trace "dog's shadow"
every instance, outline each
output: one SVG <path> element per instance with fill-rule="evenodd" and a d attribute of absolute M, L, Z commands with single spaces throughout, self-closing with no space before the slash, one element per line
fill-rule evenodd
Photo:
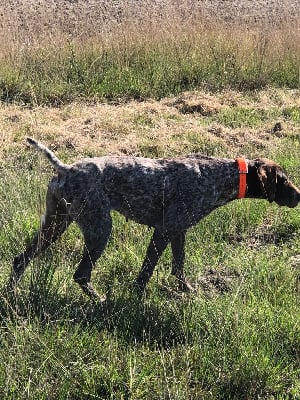
<path fill-rule="evenodd" d="M 45 329 L 51 325 L 64 326 L 68 325 L 82 329 L 96 329 L 100 332 L 105 331 L 116 335 L 126 342 L 145 342 L 149 345 L 169 346 L 184 341 L 185 333 L 182 328 L 182 314 L 184 305 L 175 299 L 171 299 L 166 295 L 159 301 L 155 298 L 142 297 L 127 290 L 117 297 L 109 296 L 105 302 L 95 303 L 83 296 L 73 301 L 66 295 L 48 292 L 45 298 L 40 293 L 9 293 L 3 288 L 0 295 L 0 315 L 2 326 L 13 321 L 17 323 L 28 320 L 36 322 Z M 168 301 L 168 307 L 164 306 Z"/>

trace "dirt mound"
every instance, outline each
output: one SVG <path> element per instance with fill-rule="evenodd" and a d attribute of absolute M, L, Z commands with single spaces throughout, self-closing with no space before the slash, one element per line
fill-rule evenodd
<path fill-rule="evenodd" d="M 175 107 L 180 113 L 185 114 L 199 114 L 203 116 L 210 116 L 217 113 L 221 110 L 223 106 L 219 100 L 214 96 L 205 93 L 195 92 L 188 92 L 168 103 L 167 104 L 171 107 Z"/>

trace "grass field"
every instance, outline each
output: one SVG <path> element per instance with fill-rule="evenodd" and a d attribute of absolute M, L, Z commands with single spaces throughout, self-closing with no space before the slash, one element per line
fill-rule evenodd
<path fill-rule="evenodd" d="M 261 89 L 269 85 L 282 87 L 299 88 L 300 76 L 299 67 L 300 61 L 299 10 L 298 1 L 288 0 L 278 2 L 274 0 L 250 2 L 223 1 L 195 2 L 166 1 L 139 2 L 124 0 L 119 1 L 59 2 L 46 0 L 21 2 L 16 9 L 13 0 L 0 3 L 0 38 L 3 45 L 0 51 L 0 100 L 8 102 L 14 101 L 36 105 L 52 104 L 57 105 L 79 99 L 104 99 L 115 102 L 125 98 L 144 99 L 150 97 L 160 98 L 183 91 L 201 87 L 207 90 L 218 90 L 230 87 L 245 90 Z"/>
<path fill-rule="evenodd" d="M 2 272 L 0 282 L 0 398 L 12 400 L 35 399 L 187 400 L 300 399 L 300 209 L 281 208 L 262 200 L 239 200 L 215 211 L 189 231 L 186 252 L 186 274 L 197 290 L 189 295 L 179 293 L 170 272 L 170 249 L 165 250 L 143 299 L 132 293 L 130 286 L 139 271 L 152 231 L 113 212 L 113 231 L 109 244 L 93 271 L 93 282 L 98 291 L 107 295 L 108 301 L 102 306 L 92 304 L 71 278 L 81 255 L 83 243 L 78 227 L 72 226 L 55 245 L 29 266 L 14 296 L 8 296 L 5 290 L 13 257 L 21 251 L 39 226 L 48 181 L 52 174 L 50 164 L 25 144 L 25 136 L 32 136 L 44 142 L 67 163 L 83 156 L 119 154 L 159 157 L 199 152 L 215 156 L 269 157 L 282 165 L 294 183 L 300 186 L 299 8 L 296 1 L 255 1 L 199 2 L 67 1 L 15 2 L 0 2 L 0 35 L 3 45 L 0 50 L 0 253 Z"/>
<path fill-rule="evenodd" d="M 31 265 L 18 288 L 17 298 L 8 300 L 4 293 L 1 298 L 0 394 L 5 399 L 285 399 L 299 399 L 300 349 L 299 298 L 300 260 L 299 237 L 300 225 L 299 210 L 282 208 L 257 200 L 241 200 L 217 210 L 188 234 L 186 272 L 198 291 L 192 295 L 180 295 L 170 274 L 170 251 L 164 255 L 142 302 L 128 289 L 139 270 L 151 231 L 114 214 L 114 229 L 107 249 L 95 268 L 93 280 L 99 292 L 108 294 L 108 303 L 103 307 L 93 306 L 71 279 L 82 250 L 82 239 L 76 227 L 72 227 L 59 242 Z M 20 251 L 38 226 L 43 207 L 47 181 L 51 175 L 49 164 L 24 145 L 24 137 L 29 134 L 38 137 L 57 151 L 62 160 L 70 161 L 81 156 L 109 153 L 123 153 L 153 156 L 164 156 L 195 151 L 233 157 L 238 153 L 253 157 L 261 155 L 275 159 L 283 165 L 295 183 L 299 184 L 299 91 L 270 89 L 250 95 L 237 92 L 223 92 L 215 95 L 202 92 L 183 93 L 180 97 L 115 106 L 104 104 L 70 104 L 58 109 L 46 108 L 23 109 L 19 106 L 3 105 L 0 111 L 3 136 L 1 150 L 1 230 L 0 251 L 2 263 L 2 282 L 5 286 L 13 256 Z M 280 121 L 282 131 L 274 132 L 274 127 Z"/>

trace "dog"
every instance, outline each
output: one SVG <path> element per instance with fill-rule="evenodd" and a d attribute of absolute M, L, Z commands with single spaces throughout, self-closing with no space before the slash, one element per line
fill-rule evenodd
<path fill-rule="evenodd" d="M 280 166 L 273 161 L 263 158 L 256 160 L 216 158 L 195 154 L 184 157 L 155 159 L 127 156 L 107 156 L 96 158 L 86 158 L 69 165 L 62 163 L 53 152 L 39 142 L 31 138 L 27 138 L 28 143 L 45 155 L 57 172 L 50 182 L 46 197 L 46 211 L 39 230 L 25 251 L 14 258 L 10 281 L 14 286 L 20 278 L 29 262 L 59 238 L 73 221 L 81 228 L 84 239 L 84 248 L 82 258 L 74 275 L 74 279 L 88 296 L 95 300 L 100 298 L 91 283 L 91 274 L 94 266 L 107 244 L 112 228 L 111 210 L 116 210 L 127 218 L 152 227 L 154 231 L 142 266 L 134 285 L 143 292 L 161 255 L 170 242 L 172 251 L 172 274 L 177 278 L 180 290 L 189 292 L 192 288 L 184 273 L 184 249 L 187 230 L 218 207 L 243 197 L 265 199 L 281 206 L 296 207 L 300 199 L 300 190 L 290 182 Z"/>

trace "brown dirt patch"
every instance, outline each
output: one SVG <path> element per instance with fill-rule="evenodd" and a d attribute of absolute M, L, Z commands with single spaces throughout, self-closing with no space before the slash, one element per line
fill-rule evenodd
<path fill-rule="evenodd" d="M 233 290 L 234 285 L 239 281 L 240 275 L 235 271 L 230 271 L 225 268 L 220 267 L 222 268 L 218 269 L 214 269 L 210 268 L 204 271 L 199 279 L 198 283 L 200 287 L 204 294 L 210 297 L 220 294 L 224 294 Z"/>

